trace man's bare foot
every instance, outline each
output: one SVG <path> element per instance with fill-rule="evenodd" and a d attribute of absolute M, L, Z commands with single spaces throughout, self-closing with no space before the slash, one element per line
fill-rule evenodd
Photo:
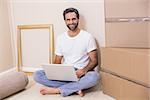
<path fill-rule="evenodd" d="M 81 90 L 76 93 L 81 97 L 85 96 L 84 95 L 83 91 Z"/>
<path fill-rule="evenodd" d="M 57 88 L 48 87 L 44 87 L 40 89 L 40 93 L 43 95 L 50 94 L 59 94 L 60 92 L 61 91 Z"/>

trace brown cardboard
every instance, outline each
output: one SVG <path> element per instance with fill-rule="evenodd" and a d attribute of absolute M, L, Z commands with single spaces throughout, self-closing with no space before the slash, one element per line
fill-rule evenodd
<path fill-rule="evenodd" d="M 150 37 L 148 29 L 149 31 L 150 29 L 148 24 L 150 23 L 143 21 L 144 19 L 139 22 L 133 21 L 135 19 L 140 18 L 144 18 L 150 16 L 150 5 L 149 0 L 104 0 L 105 2 L 105 8 L 106 28 L 105 41 L 106 39 L 105 46 L 108 47 L 127 47 L 146 48 L 150 48 Z M 119 19 L 123 17 L 122 21 L 125 19 L 133 19 L 128 22 L 120 22 Z M 117 19 L 119 20 L 114 22 L 112 21 L 107 21 L 112 18 L 113 19 Z"/>
<path fill-rule="evenodd" d="M 106 47 L 124 47 L 145 48 L 150 48 L 150 42 L 149 44 L 150 37 L 148 30 L 149 29 L 148 26 L 149 26 L 147 22 L 121 22 L 123 23 L 119 22 L 121 23 L 106 23 L 106 33 L 105 31 L 106 35 L 105 39 L 106 41 Z"/>
<path fill-rule="evenodd" d="M 135 83 L 129 81 L 113 75 L 109 74 L 110 73 L 101 72 L 102 84 L 103 91 L 104 93 L 113 97 L 117 100 L 150 100 L 150 96 L 149 91 L 150 93 L 150 88 L 147 88 L 141 85 L 139 85 Z"/>
<path fill-rule="evenodd" d="M 105 0 L 105 8 L 106 18 L 111 18 L 118 17 L 116 18 L 121 17 L 127 17 L 125 18 L 132 17 L 144 17 L 148 15 L 148 4 L 149 0 Z"/>
<path fill-rule="evenodd" d="M 141 49 L 123 48 L 101 48 L 101 66 L 102 70 L 106 70 L 116 74 L 120 76 L 128 79 L 131 80 L 135 81 L 148 87 L 150 87 L 150 49 Z"/>

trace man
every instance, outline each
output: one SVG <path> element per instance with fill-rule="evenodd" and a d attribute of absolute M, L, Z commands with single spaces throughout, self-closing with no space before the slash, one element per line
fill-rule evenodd
<path fill-rule="evenodd" d="M 87 31 L 82 30 L 78 27 L 79 19 L 79 14 L 77 9 L 73 8 L 69 8 L 65 10 L 64 9 L 63 15 L 65 23 L 69 30 L 63 34 L 62 34 L 57 38 L 56 49 L 55 53 L 56 55 L 54 63 L 57 64 L 61 64 L 63 58 L 65 64 L 73 64 L 75 69 L 76 69 L 76 74 L 80 80 L 76 82 L 72 82 L 48 80 L 46 76 L 45 77 L 45 72 L 42 70 L 38 71 L 34 73 L 34 80 L 39 83 L 45 85 L 45 87 L 41 88 L 40 93 L 44 95 L 47 94 L 60 94 L 63 96 L 67 96 L 73 93 L 76 93 L 81 96 L 84 96 L 83 90 L 94 86 L 98 83 L 99 79 L 99 73 L 93 69 L 98 65 L 97 56 L 97 49 L 96 45 L 95 40 L 90 33 L 86 32 Z"/>

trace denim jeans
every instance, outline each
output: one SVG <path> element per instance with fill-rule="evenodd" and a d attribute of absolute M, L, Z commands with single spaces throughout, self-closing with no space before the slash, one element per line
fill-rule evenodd
<path fill-rule="evenodd" d="M 60 90 L 61 95 L 65 97 L 66 96 L 71 95 L 71 94 L 80 90 L 88 89 L 89 88 L 95 86 L 98 82 L 100 78 L 99 73 L 95 71 L 90 71 L 85 74 L 87 75 L 85 75 L 78 80 L 80 81 L 64 81 L 50 80 L 46 77 L 45 72 L 42 70 L 38 70 L 40 71 L 36 71 L 34 74 L 34 80 L 39 83 L 46 86 L 50 87 L 59 88 Z"/>

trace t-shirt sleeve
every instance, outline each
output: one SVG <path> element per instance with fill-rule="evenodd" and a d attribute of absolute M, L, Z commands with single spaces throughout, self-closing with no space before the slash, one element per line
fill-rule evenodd
<path fill-rule="evenodd" d="M 97 47 L 95 39 L 93 36 L 90 36 L 88 44 L 88 47 L 87 51 L 88 53 L 96 49 L 97 49 Z"/>
<path fill-rule="evenodd" d="M 55 55 L 62 56 L 62 51 L 61 42 L 59 38 L 59 36 L 56 41 L 56 44 Z"/>

